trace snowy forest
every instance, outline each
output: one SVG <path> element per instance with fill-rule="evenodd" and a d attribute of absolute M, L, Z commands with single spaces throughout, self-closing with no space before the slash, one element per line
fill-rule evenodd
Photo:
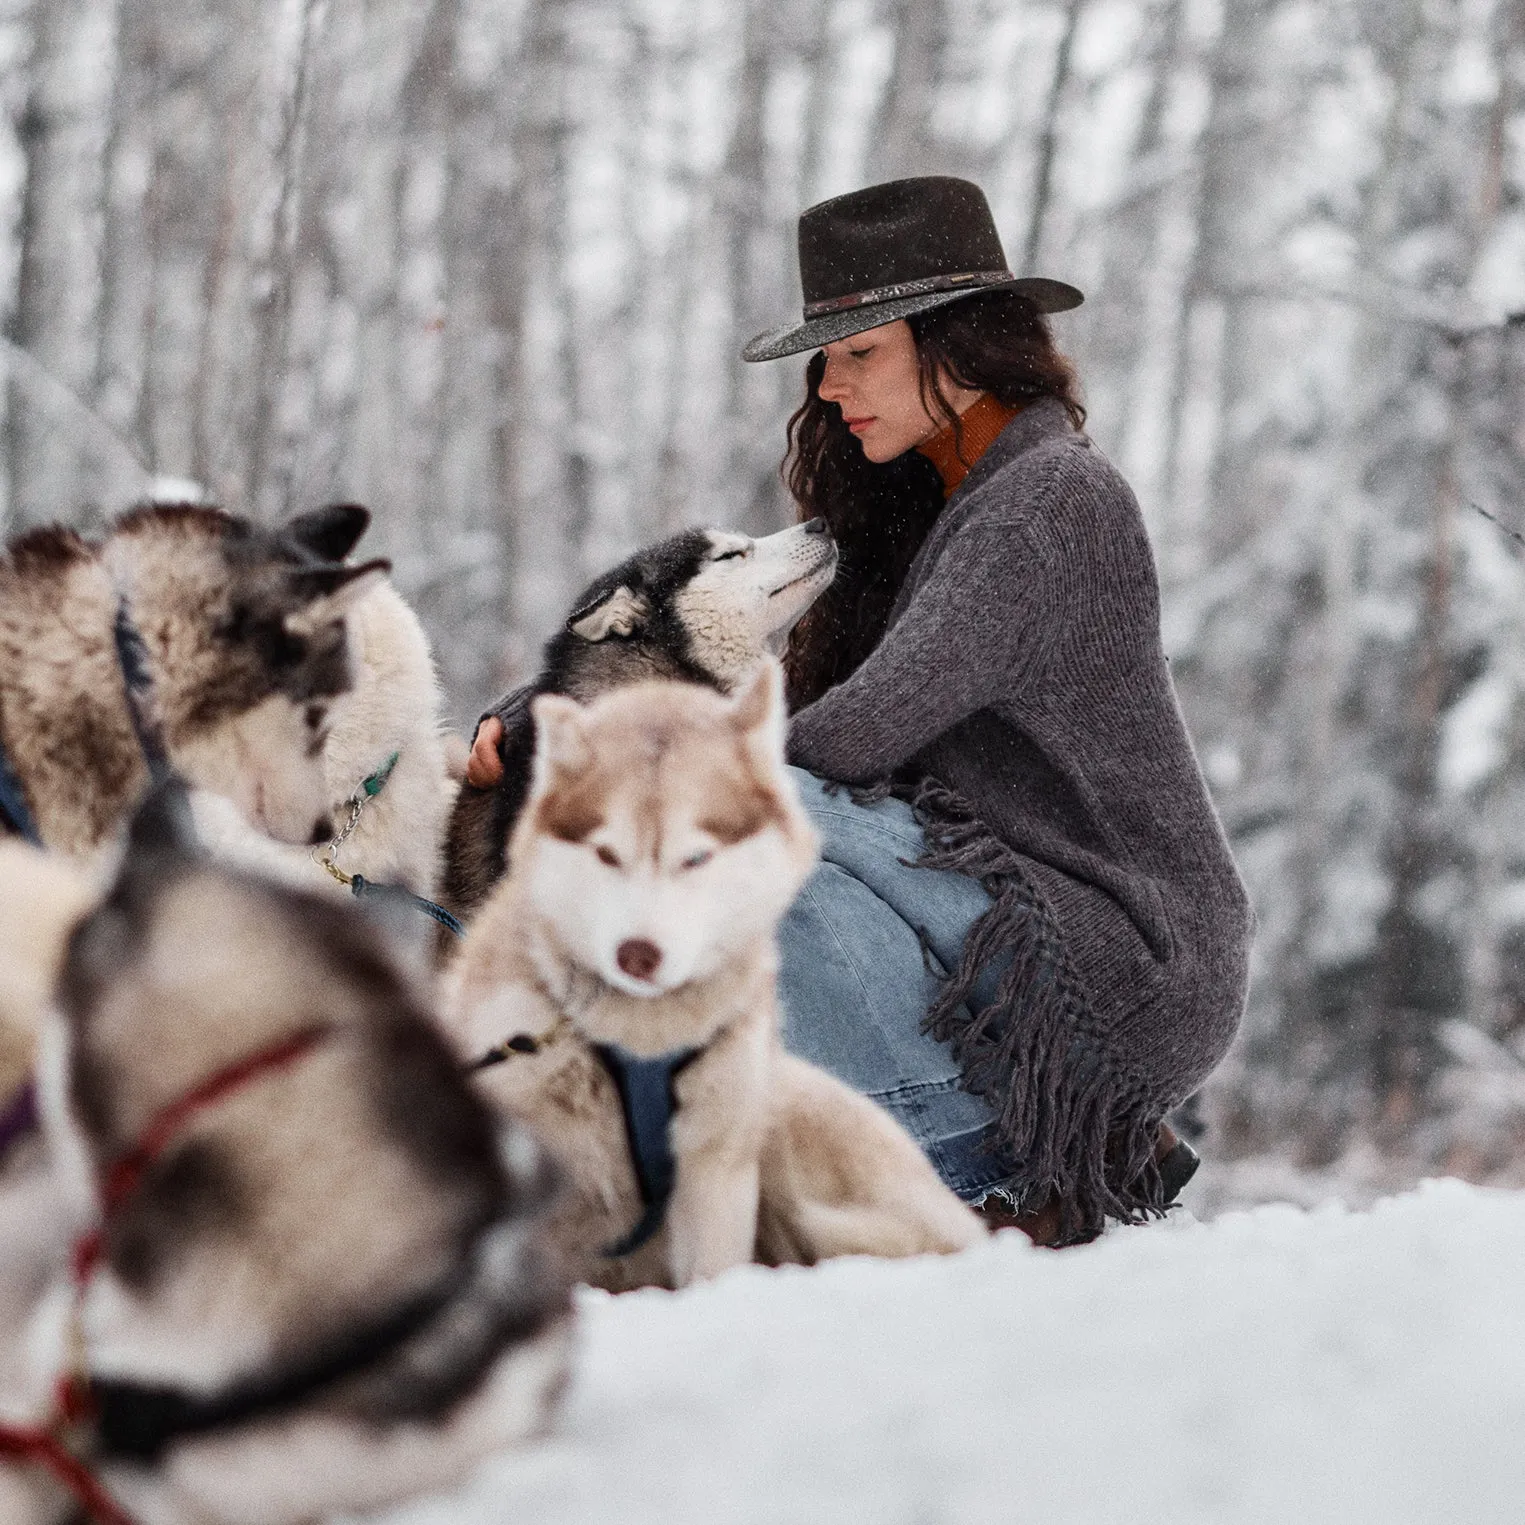
<path fill-rule="evenodd" d="M 1513 0 L 243 0 L 0 0 L 0 294 L 5 318 L 0 496 L 8 531 L 60 519 L 84 524 L 144 497 L 198 496 L 265 519 L 340 498 L 372 507 L 375 543 L 426 620 L 458 722 L 531 668 L 540 643 L 586 578 L 667 529 L 695 522 L 764 532 L 791 516 L 777 470 L 806 359 L 744 367 L 741 343 L 799 309 L 793 222 L 807 203 L 877 180 L 930 171 L 974 177 L 989 192 L 1013 267 L 1077 283 L 1089 301 L 1055 328 L 1081 372 L 1093 435 L 1135 485 L 1157 547 L 1168 649 L 1192 733 L 1259 911 L 1254 990 L 1240 1045 L 1203 1100 L 1212 1154 L 1363 1172 L 1386 1185 L 1439 1167 L 1480 1180 L 1525 1180 L 1525 541 L 1525 6 Z"/>

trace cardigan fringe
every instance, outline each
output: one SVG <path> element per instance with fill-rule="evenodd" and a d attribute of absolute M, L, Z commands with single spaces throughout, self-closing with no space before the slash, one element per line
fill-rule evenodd
<path fill-rule="evenodd" d="M 1104 1042 L 1052 911 L 1025 871 L 1021 858 L 980 820 L 968 802 L 934 779 L 928 779 L 902 790 L 924 828 L 928 849 L 916 866 L 955 871 L 978 880 L 994 902 L 966 936 L 960 960 L 924 1020 L 924 1030 L 950 1046 L 968 1090 L 990 1103 L 995 1112 L 996 1146 L 1015 1162 L 1019 1211 L 1037 1210 L 1057 1195 L 1061 1211 L 1060 1244 L 1094 1240 L 1108 1218 L 1133 1225 L 1165 1214 L 1154 1153 L 1158 1127 L 1166 1109 L 1151 1100 L 1146 1087 L 1119 1065 L 1114 1049 Z M 975 1012 L 967 1004 L 977 980 L 994 961 L 1008 957 L 994 1001 Z"/>

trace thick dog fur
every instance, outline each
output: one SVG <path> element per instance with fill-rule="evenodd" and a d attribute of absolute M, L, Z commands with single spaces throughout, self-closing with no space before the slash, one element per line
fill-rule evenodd
<path fill-rule="evenodd" d="M 38 1036 L 49 1004 L 70 931 L 98 896 L 91 879 L 69 862 L 15 840 L 0 840 L 0 1108 L 27 1081 L 34 1069 Z"/>
<path fill-rule="evenodd" d="M 155 506 L 123 515 L 100 543 L 56 527 L 32 531 L 14 542 L 0 564 L 0 736 L 47 845 L 72 855 L 90 854 L 117 829 L 147 784 L 147 769 L 131 724 L 112 632 L 119 602 L 124 596 L 147 650 L 156 709 L 171 762 L 190 783 L 228 796 L 259 829 L 284 841 L 305 842 L 327 833 L 328 805 L 319 755 L 330 701 L 350 685 L 344 614 L 351 603 L 381 578 L 385 562 L 346 567 L 316 555 L 303 536 L 301 519 L 285 533 L 272 533 L 210 508 Z"/>
<path fill-rule="evenodd" d="M 328 812 L 336 830 L 343 826 L 362 783 L 396 752 L 398 758 L 380 793 L 366 801 L 355 829 L 338 852 L 339 868 L 378 884 L 398 884 L 425 898 L 435 894 L 445 828 L 454 794 L 447 767 L 440 688 L 427 638 L 416 616 L 389 581 L 382 581 L 353 603 L 347 621 L 354 676 L 353 686 L 331 703 L 322 758 Z M 288 848 L 253 830 L 223 796 L 200 795 L 194 801 L 196 823 L 203 840 L 216 855 L 306 888 L 346 898 L 351 892 L 319 865 L 310 851 Z"/>
<path fill-rule="evenodd" d="M 537 694 L 560 694 L 584 702 L 621 686 L 655 680 L 690 682 L 729 694 L 765 654 L 780 655 L 791 628 L 832 581 L 837 563 L 836 549 L 821 520 L 758 539 L 718 530 L 686 530 L 638 553 L 590 584 L 544 653 L 542 671 L 533 683 L 507 696 L 491 712 L 503 722 L 502 781 L 487 790 L 463 783 L 447 828 L 442 899 L 459 917 L 468 918 L 481 905 L 504 870 L 506 845 L 529 786 L 536 737 L 530 702 Z"/>
<path fill-rule="evenodd" d="M 760 1206 L 756 1255 L 763 1264 L 812 1263 L 842 1255 L 865 1254 L 891 1258 L 957 1251 L 986 1237 L 981 1220 L 945 1186 L 915 1142 L 887 1112 L 819 1068 L 781 1050 L 775 1054 L 768 1129 L 761 1156 Z"/>
<path fill-rule="evenodd" d="M 81 1309 L 89 1373 L 99 1390 L 146 1389 L 146 1407 L 286 1389 L 295 1395 L 170 1440 L 157 1456 L 99 1455 L 96 1466 L 107 1485 L 142 1525 L 290 1525 L 382 1505 L 454 1481 L 483 1455 L 538 1430 L 565 1378 L 569 1336 L 569 1285 L 545 1251 L 544 1218 L 552 1174 L 539 1148 L 473 1097 L 436 1028 L 363 919 L 347 907 L 214 866 L 184 847 L 173 785 L 152 795 L 139 814 L 116 885 L 71 936 L 42 1063 L 46 1133 L 70 1199 L 96 1211 L 99 1178 L 165 1106 L 233 1063 L 317 1024 L 323 1033 L 301 1061 L 259 1077 L 189 1118 L 106 1225 L 104 1252 Z M 65 1355 L 66 1280 L 34 1316 L 25 1343 L 34 1370 L 57 1371 Z M 421 1297 L 440 1301 L 401 1334 L 365 1338 Z M 362 1344 L 343 1375 L 302 1376 Z"/>
<path fill-rule="evenodd" d="M 601 698 L 587 709 L 550 695 L 534 701 L 540 739 L 531 791 L 511 841 L 512 870 L 473 924 L 447 982 L 446 1014 L 464 1054 L 480 1054 L 518 1034 L 538 1039 L 538 1048 L 480 1071 L 479 1085 L 504 1111 L 529 1123 L 567 1168 L 573 1189 L 554 1223 L 584 1277 L 613 1290 L 648 1284 L 679 1286 L 753 1258 L 803 1261 L 852 1252 L 902 1254 L 958 1248 L 982 1236 L 978 1220 L 943 1186 L 922 1154 L 885 1113 L 780 1049 L 775 993 L 775 925 L 814 866 L 817 841 L 783 764 L 783 707 L 778 668 L 769 661 L 733 702 L 689 684 L 638 685 Z M 678 1177 L 663 1231 L 632 1255 L 612 1260 L 603 1255 L 642 1215 L 617 1092 L 590 1044 L 610 1042 L 647 1057 L 685 1047 L 704 1048 L 673 1082 L 678 1108 L 669 1130 Z"/>

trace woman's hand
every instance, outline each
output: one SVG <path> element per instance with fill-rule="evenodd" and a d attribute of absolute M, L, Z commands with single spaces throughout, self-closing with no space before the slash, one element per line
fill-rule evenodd
<path fill-rule="evenodd" d="M 504 770 L 500 749 L 504 734 L 503 721 L 495 715 L 488 715 L 480 721 L 472 743 L 465 775 L 467 784 L 480 789 L 493 788 L 502 781 Z"/>

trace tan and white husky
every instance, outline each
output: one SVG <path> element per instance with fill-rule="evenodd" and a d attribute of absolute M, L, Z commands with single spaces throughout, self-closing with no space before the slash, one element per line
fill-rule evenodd
<path fill-rule="evenodd" d="M 356 910 L 222 868 L 185 847 L 173 783 L 139 810 L 118 879 L 69 939 L 41 1064 L 45 1131 L 62 1198 L 51 1219 L 100 1219 L 98 1246 L 78 1309 L 78 1347 L 97 1413 L 92 1464 L 109 1492 L 140 1525 L 291 1525 L 390 1503 L 456 1481 L 485 1454 L 540 1430 L 567 1374 L 570 1287 L 543 1233 L 554 1176 L 541 1149 L 474 1095 L 424 1004 Z M 62 1273 L 19 1337 L 14 1323 L 0 1333 L 0 1420 L 45 1422 L 55 1377 L 70 1368 L 72 1285 Z M 0 1465 L 0 1500 L 7 1523 L 57 1518 L 59 1491 L 38 1487 L 39 1472 Z M 17 1245 L 0 1243 L 0 1267 L 25 1258 Z"/>
<path fill-rule="evenodd" d="M 874 1105 L 780 1048 L 775 989 L 777 923 L 815 865 L 818 844 L 783 762 L 784 719 L 779 668 L 768 659 L 733 701 L 688 683 L 641 684 L 600 698 L 586 708 L 556 695 L 533 703 L 538 739 L 531 790 L 510 843 L 511 872 L 479 914 L 447 979 L 446 1016 L 465 1055 L 499 1058 L 478 1071 L 483 1091 L 538 1132 L 572 1179 L 555 1227 L 581 1275 L 614 1290 L 645 1284 L 680 1286 L 755 1258 L 804 1261 L 853 1252 L 901 1254 L 958 1248 L 982 1237 L 979 1222 L 941 1183 L 914 1143 Z M 662 1149 L 638 1162 L 633 1095 L 639 1083 L 670 1087 L 669 1198 L 652 1203 Z M 664 1057 L 672 1072 L 639 1079 L 639 1063 Z"/>

